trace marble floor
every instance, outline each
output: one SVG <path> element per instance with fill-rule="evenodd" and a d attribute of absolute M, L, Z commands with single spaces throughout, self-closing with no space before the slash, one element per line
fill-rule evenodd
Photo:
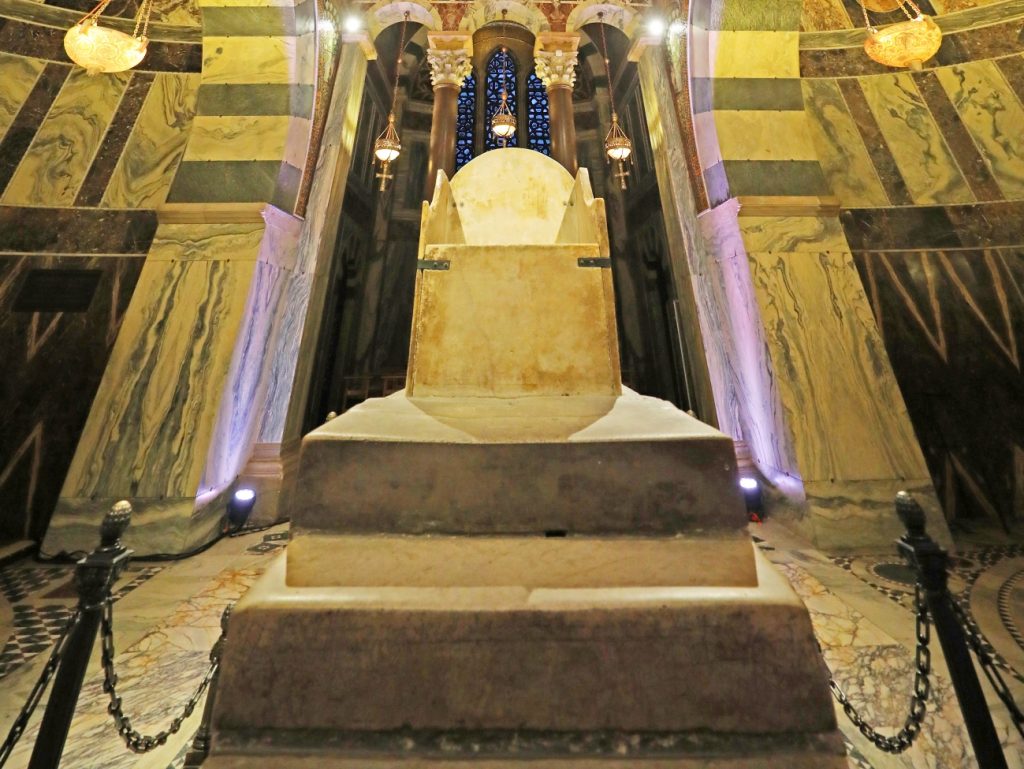
<path fill-rule="evenodd" d="M 239 598 L 288 542 L 286 525 L 269 530 L 223 540 L 201 555 L 180 563 L 133 563 L 116 586 L 115 623 L 116 664 L 126 712 L 141 732 L 161 730 L 178 712 L 206 671 L 209 651 L 218 634 L 222 608 Z M 912 685 L 914 637 L 912 575 L 893 553 L 867 557 L 831 557 L 820 553 L 771 522 L 750 527 L 758 545 L 789 579 L 809 608 L 828 665 L 837 680 L 873 724 L 894 728 L 903 722 Z M 44 664 L 49 649 L 74 604 L 71 567 L 41 564 L 25 557 L 0 568 L 0 712 L 0 730 L 7 731 Z M 1019 703 L 1024 703 L 1024 545 L 998 536 L 961 538 L 951 586 L 969 602 L 973 616 L 991 644 L 1004 675 Z M 837 716 L 847 740 L 851 766 L 860 769 L 966 769 L 976 767 L 944 663 L 935 643 L 933 693 L 922 733 L 914 747 L 900 756 L 883 755 L 859 734 L 840 711 Z M 142 757 L 129 752 L 119 740 L 107 712 L 96 653 L 86 680 L 62 765 L 68 769 L 118 768 L 159 769 L 179 767 L 198 723 L 201 708 L 166 745 Z M 1024 769 L 1024 744 L 991 689 L 986 689 L 1011 769 Z M 44 702 L 7 766 L 13 769 L 26 766 Z"/>

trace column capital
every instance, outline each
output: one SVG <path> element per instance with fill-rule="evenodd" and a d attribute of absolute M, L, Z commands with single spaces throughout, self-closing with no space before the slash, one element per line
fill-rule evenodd
<path fill-rule="evenodd" d="M 463 82 L 471 71 L 472 39 L 471 34 L 459 32 L 429 32 L 427 57 L 431 70 L 431 79 L 433 87 L 450 86 L 461 88 Z"/>
<path fill-rule="evenodd" d="M 536 37 L 535 52 L 535 63 L 537 75 L 548 89 L 561 87 L 572 88 L 575 84 L 578 55 L 577 51 L 581 37 L 578 33 L 555 32 L 542 32 Z"/>

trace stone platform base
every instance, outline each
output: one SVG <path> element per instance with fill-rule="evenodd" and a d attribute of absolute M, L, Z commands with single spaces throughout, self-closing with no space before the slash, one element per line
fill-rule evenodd
<path fill-rule="evenodd" d="M 235 608 L 218 690 L 211 767 L 351 767 L 396 766 L 448 769 L 451 763 L 425 757 L 447 751 L 450 740 L 485 740 L 521 751 L 530 740 L 541 740 L 541 755 L 532 755 L 529 769 L 542 767 L 544 740 L 592 739 L 586 752 L 605 752 L 600 769 L 613 769 L 615 735 L 656 735 L 657 757 L 650 757 L 650 769 L 845 767 L 826 682 L 807 612 L 786 581 L 754 550 L 757 584 L 745 587 L 672 587 L 664 584 L 678 554 L 655 548 L 643 558 L 623 559 L 626 586 L 609 585 L 603 539 L 594 539 L 596 561 L 588 566 L 585 537 L 562 540 L 576 547 L 570 588 L 539 582 L 485 586 L 440 551 L 435 563 L 425 549 L 413 585 L 384 587 L 372 584 L 381 573 L 353 559 L 346 586 L 287 586 L 282 557 Z M 564 749 L 558 768 L 592 766 Z M 519 754 L 515 761 L 482 762 L 479 766 L 513 769 L 527 757 Z M 588 568 L 602 578 L 586 587 Z"/>
<path fill-rule="evenodd" d="M 770 743 L 771 754 L 759 751 L 744 755 L 709 755 L 707 751 L 686 756 L 654 757 L 639 755 L 623 758 L 564 756 L 559 757 L 502 759 L 490 758 L 475 758 L 471 762 L 472 769 L 850 769 L 843 744 L 839 739 L 813 746 L 798 746 Z M 465 757 L 453 759 L 411 757 L 397 754 L 380 757 L 347 758 L 327 756 L 320 752 L 289 752 L 272 752 L 212 756 L 203 765 L 204 769 L 334 769 L 466 769 L 468 762 Z M 727 748 L 718 748 L 727 753 L 733 753 Z"/>

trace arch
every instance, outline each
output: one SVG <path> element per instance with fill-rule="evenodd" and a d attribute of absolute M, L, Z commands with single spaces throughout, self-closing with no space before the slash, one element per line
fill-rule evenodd
<path fill-rule="evenodd" d="M 535 35 L 540 32 L 549 30 L 550 26 L 546 17 L 534 3 L 527 4 L 518 2 L 514 0 L 496 0 L 496 2 L 476 2 L 472 4 L 472 8 L 464 15 L 460 25 L 460 31 L 474 32 L 487 24 L 503 21 L 502 11 L 507 9 L 507 21 L 516 23 L 528 29 Z"/>
<path fill-rule="evenodd" d="M 371 39 L 375 40 L 386 27 L 403 22 L 406 11 L 410 14 L 409 21 L 419 24 L 431 31 L 442 29 L 442 21 L 438 12 L 428 0 L 381 0 L 367 11 L 366 17 Z"/>
<path fill-rule="evenodd" d="M 602 21 L 631 35 L 638 22 L 638 15 L 630 7 L 618 2 L 606 0 L 582 0 L 569 14 L 566 21 L 566 31 L 578 32 L 585 25 L 598 22 L 598 16 L 603 13 L 604 17 Z"/>

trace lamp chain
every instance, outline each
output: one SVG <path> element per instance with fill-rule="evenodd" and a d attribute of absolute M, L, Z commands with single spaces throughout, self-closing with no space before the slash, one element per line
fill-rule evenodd
<path fill-rule="evenodd" d="M 407 25 L 410 15 L 410 11 L 405 11 L 402 23 L 394 79 L 392 101 L 390 112 L 392 117 L 394 116 L 395 108 L 397 104 L 397 99 L 401 67 L 404 54 L 405 40 Z"/>
<path fill-rule="evenodd" d="M 602 41 L 602 54 L 608 83 L 611 111 L 613 119 L 617 119 L 617 112 L 615 104 L 614 88 L 614 84 L 611 77 L 609 56 L 604 23 L 604 13 L 603 11 L 598 14 Z"/>

